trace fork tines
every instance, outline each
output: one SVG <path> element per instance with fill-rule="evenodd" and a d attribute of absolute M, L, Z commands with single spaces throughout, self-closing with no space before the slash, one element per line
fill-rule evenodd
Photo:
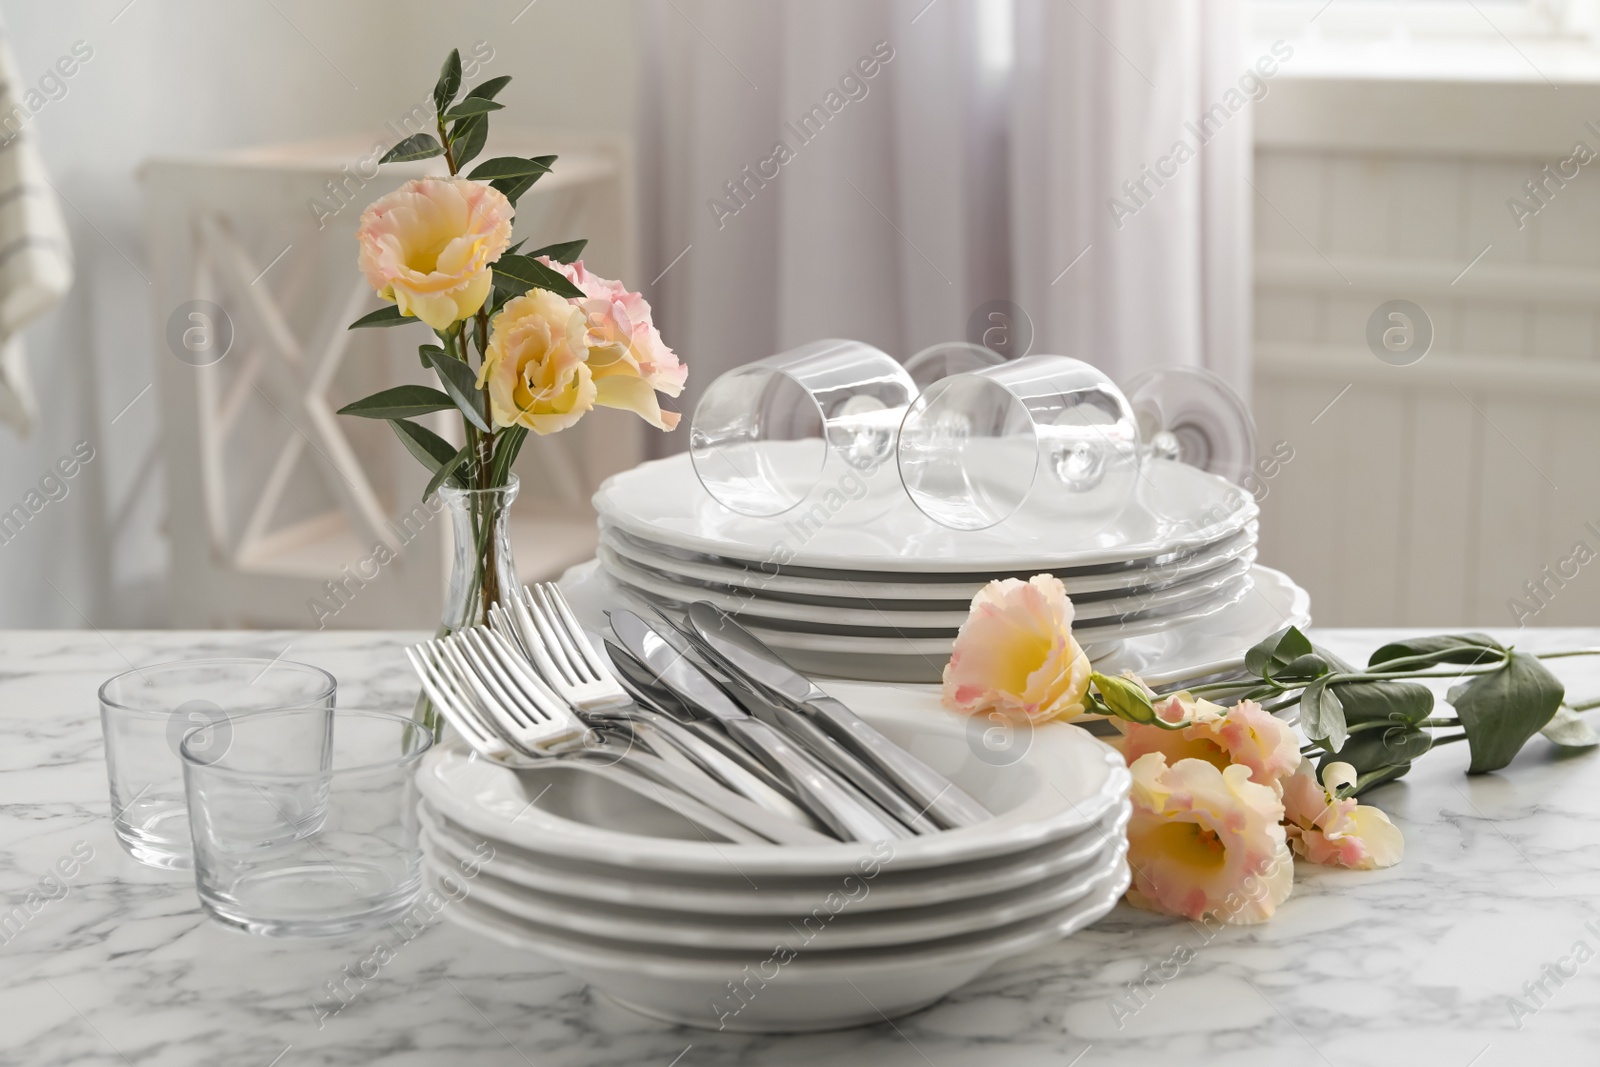
<path fill-rule="evenodd" d="M 584 736 L 588 727 L 526 666 L 520 651 L 498 631 L 478 625 L 416 647 L 412 661 L 430 695 L 443 711 L 454 711 L 450 719 L 467 718 L 488 727 L 531 755 L 547 755 L 572 746 Z"/>

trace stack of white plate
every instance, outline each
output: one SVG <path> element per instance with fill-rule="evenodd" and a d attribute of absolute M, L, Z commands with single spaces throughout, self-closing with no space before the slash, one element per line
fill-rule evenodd
<path fill-rule="evenodd" d="M 615 603 L 619 590 L 671 611 L 704 599 L 738 615 L 741 621 L 800 670 L 834 677 L 907 682 L 937 682 L 973 596 L 990 579 L 1052 573 L 1061 578 L 1075 606 L 1074 633 L 1093 661 L 1120 669 L 1166 668 L 1177 658 L 1195 665 L 1229 659 L 1282 626 L 1307 623 L 1305 594 L 1281 574 L 1255 565 L 1258 509 L 1252 497 L 1223 479 L 1175 462 L 1154 459 L 1144 467 L 1132 504 L 1110 527 L 1053 540 L 1020 535 L 1004 526 L 977 532 L 953 531 L 931 522 L 906 499 L 896 498 L 885 513 L 868 521 L 845 521 L 846 507 L 835 517 L 826 501 L 772 519 L 735 514 L 714 501 L 699 484 L 687 455 L 644 464 L 608 480 L 593 499 L 602 525 L 597 568 L 576 569 L 563 580 L 570 597 L 594 604 Z"/>
<path fill-rule="evenodd" d="M 901 841 L 798 847 L 736 844 L 714 840 L 673 813 L 601 778 L 561 767 L 516 773 L 447 745 L 429 754 L 419 775 L 424 852 L 431 883 L 454 901 L 444 909 L 449 918 L 494 940 L 529 950 L 579 976 L 614 1000 L 650 1016 L 711 1029 L 786 1031 L 842 1027 L 902 1014 L 933 1002 L 1000 961 L 1063 938 L 1105 914 L 1125 891 L 1129 774 L 1117 753 L 1076 726 L 1052 724 L 998 758 L 966 720 L 941 710 L 935 695 L 840 683 L 828 687 L 890 737 L 956 782 L 996 814 L 984 825 Z"/>

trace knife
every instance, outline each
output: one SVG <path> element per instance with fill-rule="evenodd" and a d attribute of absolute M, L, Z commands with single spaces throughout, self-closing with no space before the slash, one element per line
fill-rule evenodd
<path fill-rule="evenodd" d="M 725 665 L 781 699 L 795 710 L 812 717 L 849 751 L 888 778 L 937 823 L 948 829 L 977 825 L 994 817 L 966 792 L 896 744 L 788 664 L 736 620 L 707 601 L 691 604 L 687 621 L 701 640 Z"/>
<path fill-rule="evenodd" d="M 609 624 L 625 650 L 652 670 L 661 685 L 718 721 L 733 738 L 794 787 L 808 810 L 845 840 L 873 841 L 901 839 L 911 836 L 911 831 L 883 819 L 853 798 L 776 731 L 741 708 L 669 642 L 632 611 L 612 611 Z"/>
<path fill-rule="evenodd" d="M 799 798 L 783 779 L 771 772 L 767 766 L 734 741 L 713 722 L 704 717 L 698 716 L 675 695 L 661 686 L 649 669 L 607 638 L 604 642 L 605 652 L 621 683 L 640 706 L 655 709 L 681 723 L 699 739 L 712 747 L 743 770 L 793 803 L 799 804 Z"/>
<path fill-rule="evenodd" d="M 727 671 L 724 682 L 731 696 L 752 714 L 792 737 L 824 765 L 896 820 L 920 834 L 938 833 L 942 829 L 902 795 L 898 789 L 845 749 L 811 718 L 772 698 L 737 673 Z"/>

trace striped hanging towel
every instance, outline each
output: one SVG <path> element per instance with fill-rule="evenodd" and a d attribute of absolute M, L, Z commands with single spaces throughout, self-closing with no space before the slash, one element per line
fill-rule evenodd
<path fill-rule="evenodd" d="M 0 24 L 0 419 L 25 436 L 29 433 L 38 410 L 29 377 L 21 332 L 25 325 L 54 306 L 72 286 L 73 274 L 70 243 L 53 185 L 49 182 L 31 132 L 32 115 L 23 100 L 26 85 L 21 79 L 4 30 Z"/>

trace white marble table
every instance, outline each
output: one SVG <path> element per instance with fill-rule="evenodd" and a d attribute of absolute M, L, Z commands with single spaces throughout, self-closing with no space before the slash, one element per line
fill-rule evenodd
<path fill-rule="evenodd" d="M 1539 738 L 1503 773 L 1468 780 L 1464 744 L 1433 753 L 1410 777 L 1373 795 L 1407 834 L 1406 860 L 1391 871 L 1356 874 L 1301 866 L 1294 894 L 1270 924 L 1218 933 L 1120 908 L 1068 942 L 1004 963 L 938 1005 L 892 1024 L 821 1035 L 761 1038 L 673 1028 L 626 1013 L 551 966 L 440 921 L 407 943 L 337 1016 L 318 1018 L 326 987 L 373 953 L 375 934 L 319 942 L 254 939 L 201 918 L 189 880 L 137 865 L 119 849 L 110 831 L 95 689 L 111 673 L 185 654 L 281 654 L 321 665 L 339 676 L 342 704 L 406 705 L 413 690 L 394 634 L 53 632 L 0 634 L 0 917 L 23 905 L 60 858 L 93 849 L 60 896 L 0 936 L 0 1063 L 35 1065 L 225 1065 L 597 1065 L 870 1064 L 874 1067 L 1174 1065 L 1395 1064 L 1457 1067 L 1595 1061 L 1600 1050 L 1600 934 L 1600 754 L 1561 759 Z M 1600 644 L 1600 631 L 1529 630 L 1500 636 L 1534 649 Z M 1600 693 L 1600 663 L 1564 659 L 1556 664 L 1575 700 Z M 1140 1006 L 1126 985 L 1162 968 L 1186 944 L 1195 956 Z M 1315 636 L 1348 658 L 1362 656 L 1389 633 L 1326 630 Z M 1514 1020 L 1509 997 L 1536 1011 Z"/>

